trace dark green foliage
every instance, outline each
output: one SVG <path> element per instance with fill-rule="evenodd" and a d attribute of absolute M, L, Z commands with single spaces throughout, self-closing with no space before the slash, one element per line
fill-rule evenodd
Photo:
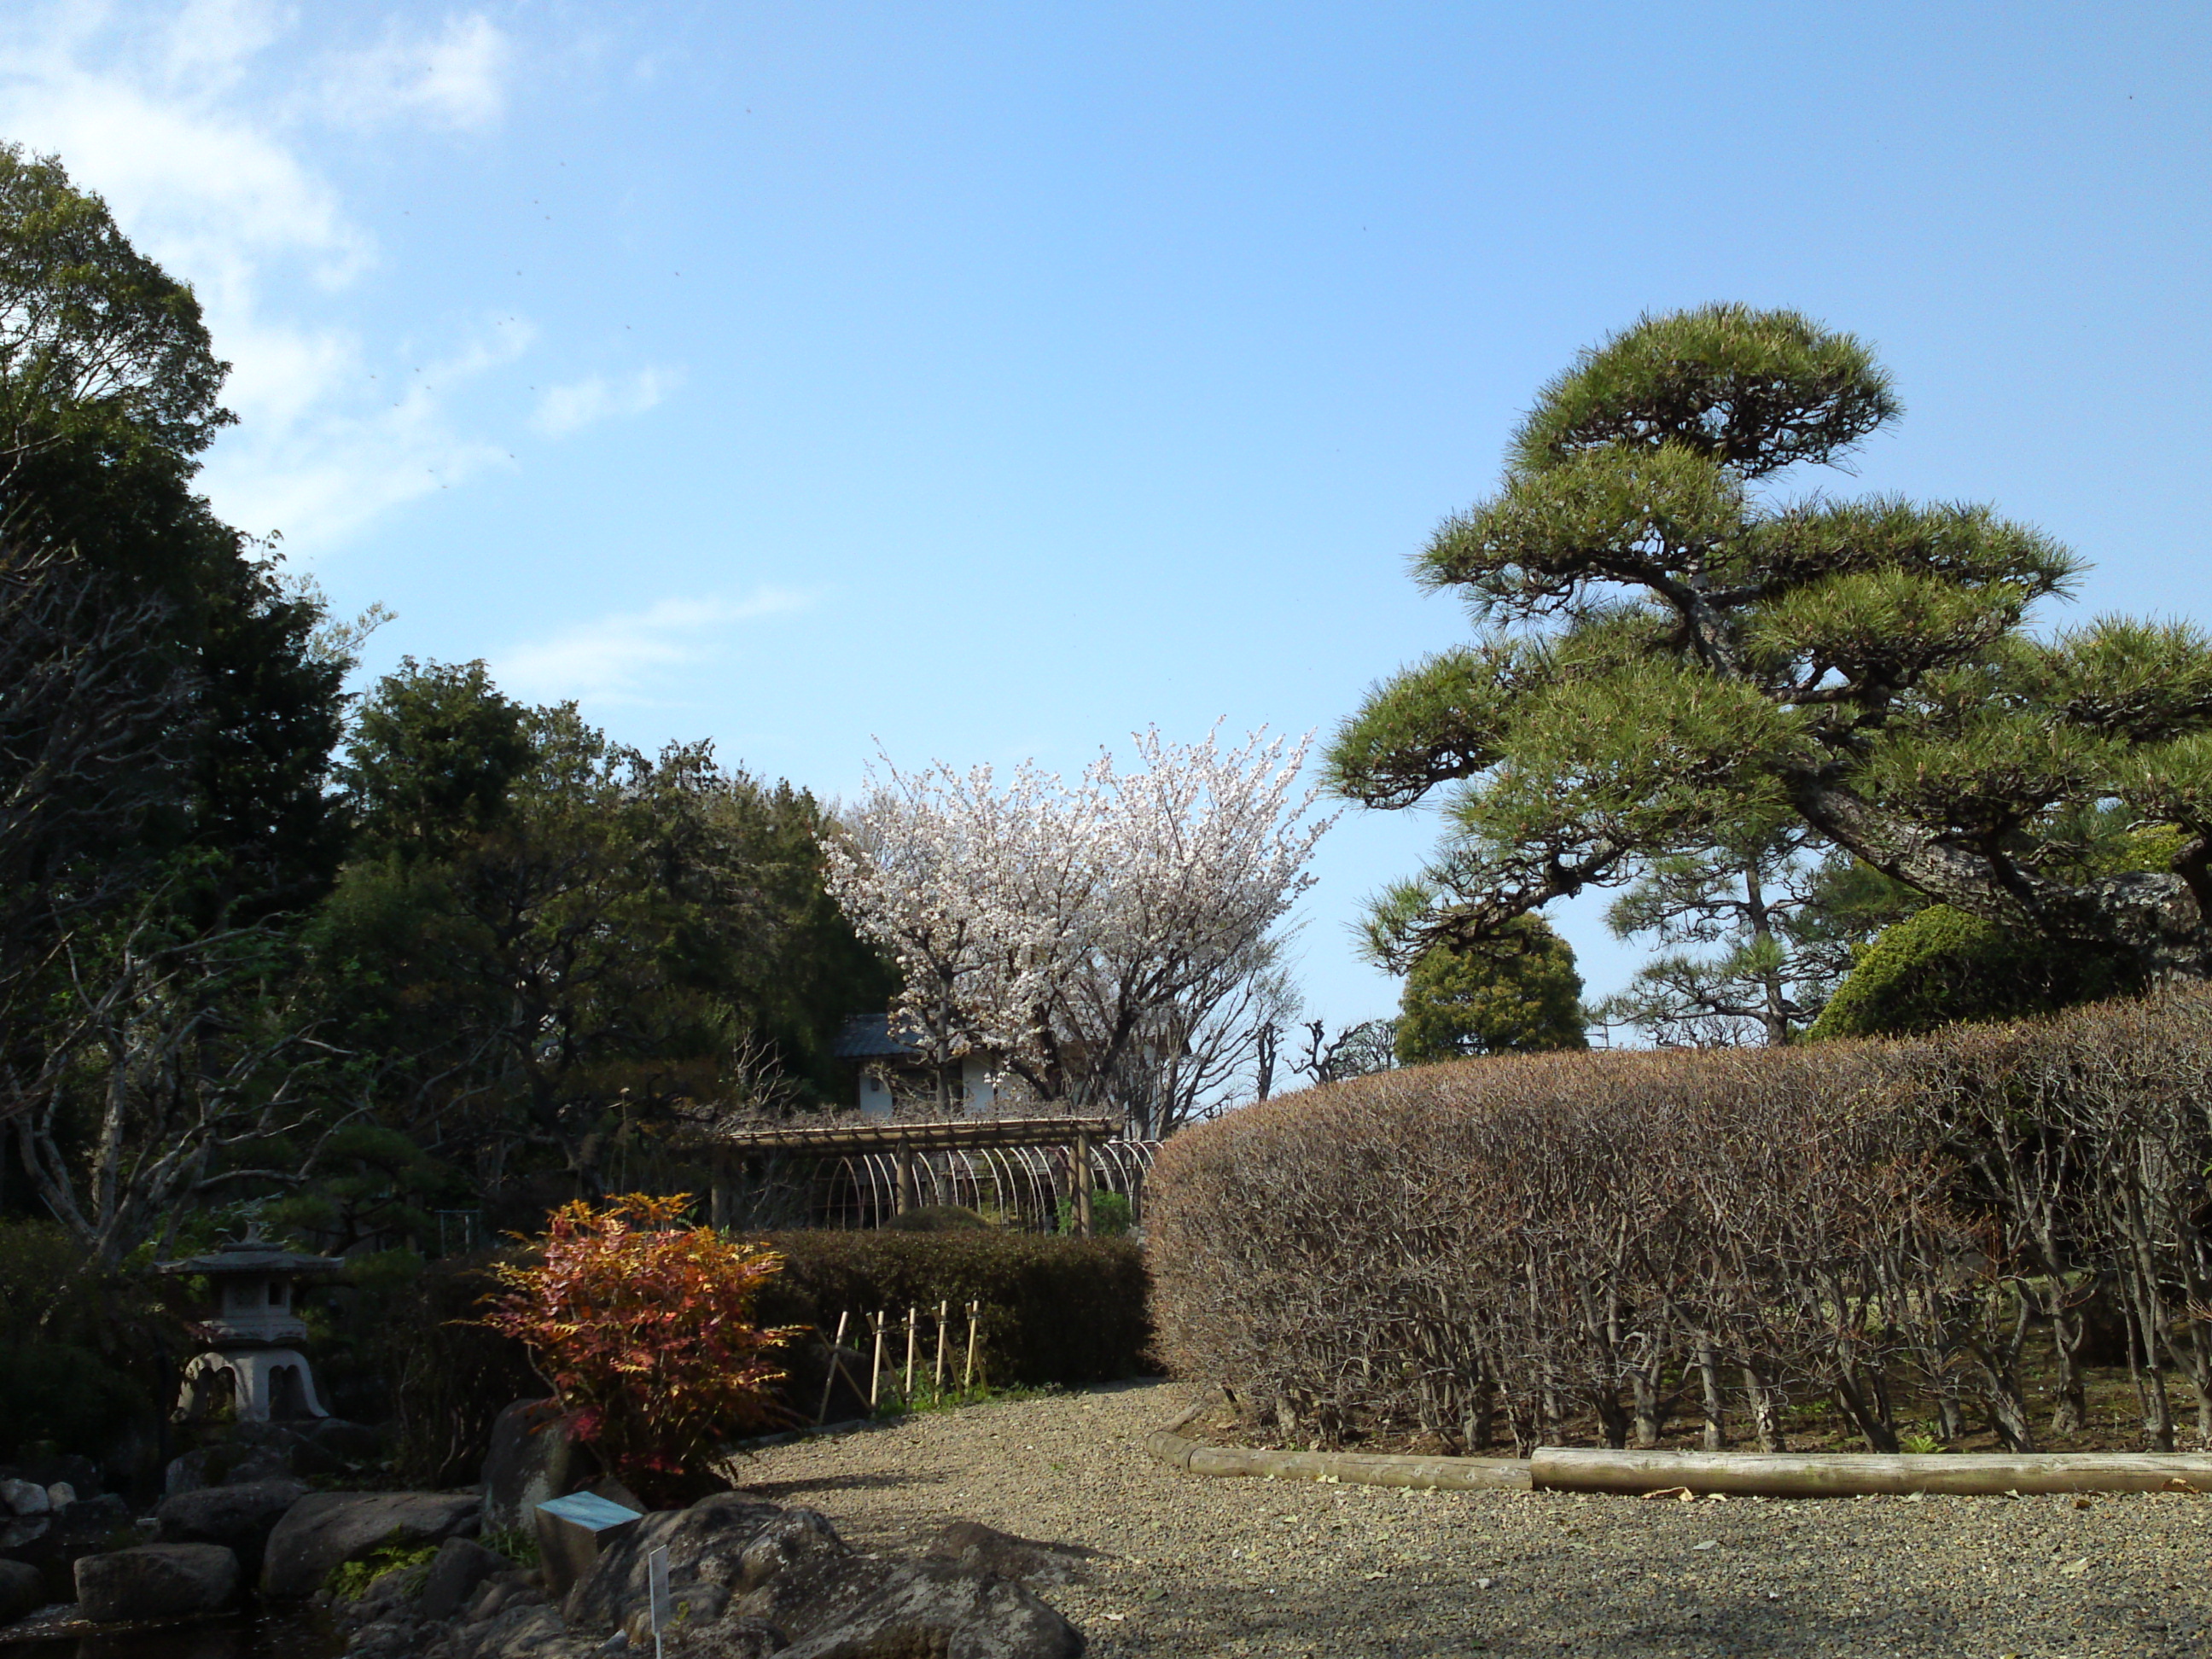
<path fill-rule="evenodd" d="M 1948 906 L 1932 906 L 1882 932 L 1844 980 L 1808 1033 L 1812 1039 L 1919 1034 L 1954 1022 L 2009 1019 L 2100 1000 L 2136 987 L 2128 961 L 2021 934 Z"/>
<path fill-rule="evenodd" d="M 1126 1236 L 1134 1226 L 1134 1212 L 1128 1199 L 1118 1193 L 1103 1189 L 1094 1191 L 1091 1196 L 1091 1234 L 1097 1237 L 1117 1237 Z M 1078 1222 L 1075 1201 L 1071 1196 L 1060 1200 L 1056 1212 L 1058 1231 L 1065 1237 L 1077 1234 Z"/>
<path fill-rule="evenodd" d="M 394 1470 L 403 1484 L 443 1488 L 476 1480 L 497 1413 L 517 1399 L 545 1397 L 551 1390 L 536 1372 L 522 1344 L 474 1324 L 495 1285 L 485 1268 L 498 1253 L 488 1252 L 426 1262 L 411 1252 L 392 1251 L 356 1261 L 344 1285 L 323 1293 L 330 1303 L 328 1339 L 318 1347 L 318 1371 L 327 1369 L 348 1409 L 370 1420 L 388 1421 Z"/>
<path fill-rule="evenodd" d="M 974 1210 L 956 1205 L 930 1205 L 918 1206 L 896 1214 L 883 1224 L 885 1227 L 904 1232 L 939 1232 L 981 1229 L 989 1224 Z"/>
<path fill-rule="evenodd" d="M 216 360 L 192 292 L 129 245 L 100 198 L 73 186 L 57 159 L 27 155 L 16 143 L 0 143 L 0 314 L 8 319 L 0 331 L 0 414 L 12 428 L 63 421 L 69 428 L 128 429 L 179 455 L 196 454 L 233 418 L 216 403 L 228 366 Z"/>
<path fill-rule="evenodd" d="M 1559 897 L 1639 880 L 1657 865 L 1767 842 L 1785 829 L 1843 852 L 1917 894 L 2014 929 L 2134 960 L 2142 975 L 2212 973 L 2212 644 L 2193 626 L 2107 619 L 2049 638 L 2027 633 L 2031 606 L 2069 593 L 2082 567 L 2051 538 L 1978 505 L 1764 495 L 1797 465 L 1832 465 L 1898 411 L 1887 379 L 1862 343 L 1793 313 L 1719 305 L 1639 321 L 1542 390 L 1496 493 L 1440 526 L 1419 565 L 1419 580 L 1460 592 L 1485 631 L 1468 647 L 1411 665 L 1340 729 L 1329 757 L 1337 787 L 1367 805 L 1401 809 L 1448 787 L 1446 846 L 1425 875 L 1383 895 L 1370 929 L 1376 945 L 1402 967 L 1438 940 L 1465 946 Z M 2073 830 L 2084 814 L 2116 799 L 2134 819 L 2178 830 L 2163 867 L 2118 875 L 2081 867 Z M 1695 1023 L 1753 1018 L 1703 1008 L 1698 993 L 1714 977 L 1692 964 L 1660 990 L 1662 1014 Z M 1770 981 L 1755 1017 L 1771 1036 L 1787 1035 L 1793 1000 Z M 1769 950 L 1720 978 L 1773 981 L 1778 964 Z"/>
<path fill-rule="evenodd" d="M 134 1424 L 150 1428 L 155 1411 L 170 1404 L 176 1362 L 183 1357 L 188 1340 L 171 1304 L 174 1287 L 149 1282 L 138 1273 L 100 1270 L 64 1229 L 49 1221 L 0 1220 L 0 1459 L 42 1445 L 100 1460 L 119 1431 Z"/>
<path fill-rule="evenodd" d="M 939 1301 L 950 1302 L 957 1324 L 970 1300 L 982 1304 L 981 1348 L 991 1383 L 1076 1386 L 1138 1374 L 1144 1369 L 1150 1332 L 1143 1250 L 1127 1239 L 1040 1236 L 985 1229 L 926 1233 L 817 1231 L 771 1235 L 768 1242 L 787 1258 L 785 1268 L 760 1299 L 760 1317 L 766 1325 L 809 1325 L 833 1332 L 841 1311 L 860 1317 L 882 1310 L 902 1320 L 909 1306 L 933 1310 Z"/>
<path fill-rule="evenodd" d="M 404 859 L 449 857 L 462 842 L 507 817 L 510 792 L 539 758 L 529 730 L 531 711 L 508 700 L 492 685 L 483 663 L 423 665 L 407 657 L 362 705 L 341 775 L 364 854 L 396 854 Z"/>
<path fill-rule="evenodd" d="M 1570 945 L 1540 919 L 1523 916 L 1491 939 L 1462 950 L 1440 943 L 1421 954 L 1407 975 L 1395 1031 L 1395 1057 L 1401 1066 L 1478 1055 L 1588 1048 L 1581 999 L 1583 986 Z"/>
<path fill-rule="evenodd" d="M 672 745 L 653 758 L 610 743 L 568 706 L 526 710 L 505 701 L 475 664 L 456 668 L 407 662 L 370 696 L 344 775 L 362 841 L 313 932 L 336 1026 L 350 1048 L 376 1059 L 372 1088 L 386 1125 L 409 1136 L 437 1166 L 499 1170 L 499 1186 L 526 1185 L 547 1171 L 522 1161 L 556 1154 L 567 1197 L 605 1192 L 611 1163 L 666 1190 L 689 1183 L 673 1141 L 696 1109 L 789 1108 L 841 1089 L 828 1047 L 843 1018 L 886 999 L 891 975 L 853 933 L 823 888 L 817 840 L 828 820 L 811 795 L 720 769 L 708 745 Z"/>
<path fill-rule="evenodd" d="M 1796 463 L 1830 461 L 1900 412 L 1887 377 L 1863 343 L 1792 312 L 1759 312 L 1741 305 L 1717 305 L 1640 320 L 1636 327 L 1580 356 L 1576 367 L 1544 387 L 1515 442 L 1515 460 L 1529 471 L 1552 467 L 1586 450 L 1679 447 L 1753 475 Z"/>
<path fill-rule="evenodd" d="M 144 1384 L 88 1349 L 66 1344 L 28 1342 L 0 1346 L 0 1457 L 16 1457 L 43 1443 L 68 1453 L 100 1458 L 123 1428 L 150 1415 L 150 1402 Z"/>

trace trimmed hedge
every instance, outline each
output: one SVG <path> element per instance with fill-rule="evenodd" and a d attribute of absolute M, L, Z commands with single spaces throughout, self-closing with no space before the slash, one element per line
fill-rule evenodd
<path fill-rule="evenodd" d="M 1933 1403 L 1953 1440 L 1962 1406 L 1978 1404 L 2006 1445 L 2033 1449 L 2022 1334 L 2038 1325 L 2054 1337 L 2053 1433 L 2080 1432 L 2093 1303 L 2108 1287 L 2141 1384 L 2145 1443 L 2173 1450 L 2176 1408 L 2194 1404 L 2199 1434 L 2212 1435 L 2212 987 L 2195 984 L 2015 1024 L 1960 1026 L 1916 1041 L 1850 1041 L 1785 1048 L 1499 1058 L 1414 1068 L 1282 1097 L 1187 1130 L 1165 1144 L 1150 1177 L 1148 1222 L 1162 1352 L 1177 1376 L 1220 1385 L 1294 1437 L 1327 1444 L 1366 1429 L 1413 1430 L 1468 1447 L 1591 1434 L 1612 1445 L 1656 1443 L 1668 1415 L 1717 1405 L 1714 1424 L 1780 1449 L 1792 1397 L 1828 1396 L 1875 1449 L 1897 1449 L 1904 1390 Z"/>
<path fill-rule="evenodd" d="M 762 1293 L 758 1315 L 765 1325 L 809 1325 L 833 1333 L 841 1311 L 860 1316 L 879 1310 L 902 1321 L 910 1305 L 933 1313 L 939 1301 L 951 1302 L 957 1325 L 970 1301 L 981 1303 L 981 1364 L 992 1383 L 1077 1386 L 1142 1373 L 1150 1336 L 1146 1273 L 1141 1247 L 1122 1238 L 1075 1238 L 963 1228 L 937 1232 L 811 1231 L 770 1235 L 767 1242 L 787 1258 L 784 1272 Z"/>

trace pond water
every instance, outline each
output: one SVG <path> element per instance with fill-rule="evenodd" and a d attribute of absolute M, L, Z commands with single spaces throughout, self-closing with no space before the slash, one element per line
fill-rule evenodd
<path fill-rule="evenodd" d="M 191 1624 L 94 1634 L 64 1634 L 35 1639 L 0 1639 L 0 1659 L 331 1659 L 343 1652 L 343 1642 L 319 1616 L 306 1610 L 283 1613 L 249 1611 Z"/>

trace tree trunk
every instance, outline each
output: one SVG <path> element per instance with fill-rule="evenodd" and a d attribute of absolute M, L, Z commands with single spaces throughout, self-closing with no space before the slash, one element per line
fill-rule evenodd
<path fill-rule="evenodd" d="M 2054 1352 L 2058 1371 L 2051 1427 L 2054 1437 L 2079 1434 L 2087 1424 L 2086 1389 L 2079 1356 L 2087 1340 L 2087 1320 L 2082 1310 L 2071 1303 L 2063 1282 L 2052 1291 L 2050 1304 Z"/>
<path fill-rule="evenodd" d="M 1839 1365 L 1833 1389 L 1838 1405 L 1866 1440 L 1870 1450 L 1881 1453 L 1897 1453 L 1899 1449 L 1885 1386 L 1879 1373 L 1847 1364 Z"/>
<path fill-rule="evenodd" d="M 2212 977 L 2212 940 L 2196 889 L 2205 884 L 2184 874 L 2137 872 L 2069 884 L 1955 843 L 1936 830 L 1894 816 L 1807 768 L 1785 769 L 1782 780 L 1796 810 L 1814 829 L 1868 864 L 1923 894 L 1977 916 L 2056 939 L 2094 945 L 2130 958 L 2146 979 Z"/>
<path fill-rule="evenodd" d="M 1724 1401 L 1719 1377 L 1719 1360 L 1711 1335 L 1701 1333 L 1697 1339 L 1697 1367 L 1699 1373 L 1703 1413 L 1702 1446 L 1708 1450 L 1723 1450 L 1728 1444 L 1724 1412 Z"/>
<path fill-rule="evenodd" d="M 1757 975 L 1761 994 L 1761 1023 L 1768 1046 L 1784 1046 L 1791 1041 L 1792 1032 L 1789 1017 L 1790 1007 L 1779 968 L 1765 957 L 1762 948 L 1771 944 L 1773 938 L 1769 908 L 1765 901 L 1759 863 L 1754 859 L 1745 865 L 1746 916 L 1750 927 L 1753 950 L 1769 963 Z"/>
<path fill-rule="evenodd" d="M 1755 1436 L 1762 1452 L 1778 1453 L 1787 1449 L 1786 1439 L 1782 1430 L 1778 1404 L 1774 1392 L 1755 1368 L 1747 1364 L 1742 1373 Z"/>

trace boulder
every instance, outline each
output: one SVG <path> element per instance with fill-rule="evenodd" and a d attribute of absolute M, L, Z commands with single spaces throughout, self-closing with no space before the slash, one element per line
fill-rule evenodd
<path fill-rule="evenodd" d="M 165 1498 L 226 1484 L 255 1484 L 271 1480 L 289 1479 L 292 1475 L 284 1445 L 225 1441 L 195 1449 L 171 1460 L 164 1472 L 163 1490 Z"/>
<path fill-rule="evenodd" d="M 1090 1565 L 1103 1559 L 1101 1553 L 1079 1545 L 1030 1540 L 1000 1532 L 975 1521 L 955 1521 L 942 1528 L 924 1549 L 924 1557 L 1029 1583 L 1066 1584 L 1088 1583 Z"/>
<path fill-rule="evenodd" d="M 701 1500 L 684 1510 L 652 1512 L 607 1543 L 592 1572 L 571 1589 L 562 1610 L 568 1623 L 579 1630 L 609 1632 L 622 1626 L 647 1597 L 647 1558 L 654 1549 L 667 1547 L 672 1600 L 684 1601 L 685 1591 L 696 1584 L 731 1585 L 737 1577 L 738 1559 L 766 1527 L 787 1511 L 741 1492 L 722 1492 Z"/>
<path fill-rule="evenodd" d="M 431 1564 L 421 1593 L 418 1612 L 426 1620 L 442 1620 L 456 1615 L 474 1596 L 481 1585 L 495 1574 L 510 1570 L 514 1564 L 501 1554 L 467 1538 L 447 1539 Z"/>
<path fill-rule="evenodd" d="M 114 1550 L 140 1541 L 131 1527 L 129 1507 L 118 1494 L 104 1494 L 75 1502 L 61 1511 L 18 1519 L 0 1530 L 0 1551 L 40 1572 L 49 1601 L 64 1602 L 74 1599 L 74 1565 L 79 1558 Z"/>
<path fill-rule="evenodd" d="M 892 1566 L 863 1599 L 834 1595 L 816 1616 L 790 1627 L 795 1641 L 780 1652 L 779 1659 L 855 1659 L 855 1656 L 944 1655 L 945 1659 L 1080 1659 L 1085 1638 L 1059 1613 L 1018 1583 L 939 1562 L 924 1561 Z"/>
<path fill-rule="evenodd" d="M 0 1480 L 0 1502 L 15 1517 L 32 1518 L 48 1515 L 53 1507 L 49 1492 L 44 1485 L 20 1479 Z"/>
<path fill-rule="evenodd" d="M 33 1565 L 11 1560 L 0 1559 L 0 1624 L 10 1623 L 27 1615 L 46 1603 L 46 1591 L 42 1575 Z"/>
<path fill-rule="evenodd" d="M 103 1484 L 100 1466 L 84 1456 L 74 1455 L 55 1455 L 30 1457 L 16 1466 L 0 1471 L 0 1474 L 23 1480 L 50 1488 L 57 1484 L 68 1484 L 77 1495 L 100 1492 Z"/>
<path fill-rule="evenodd" d="M 240 1578 L 238 1559 L 228 1548 L 210 1544 L 156 1544 L 81 1558 L 75 1565 L 76 1588 L 83 1618 L 102 1624 L 137 1621 L 219 1611 L 229 1605 L 238 1594 Z"/>
<path fill-rule="evenodd" d="M 665 1635 L 666 1659 L 768 1659 L 788 1648 L 788 1640 L 777 1627 L 755 1619 L 724 1620 L 702 1627 L 679 1624 Z M 629 1651 L 641 1651 L 640 1645 L 633 1642 Z"/>
<path fill-rule="evenodd" d="M 294 1474 L 307 1477 L 340 1475 L 374 1464 L 380 1452 L 380 1439 L 374 1430 L 366 1425 L 338 1419 L 325 1419 L 288 1427 L 291 1431 L 283 1453 L 289 1468 Z"/>
<path fill-rule="evenodd" d="M 534 1506 L 571 1492 L 576 1471 L 574 1442 L 558 1419 L 556 1401 L 517 1401 L 503 1409 L 495 1421 L 481 1476 L 483 1486 L 483 1528 L 488 1532 L 531 1529 Z"/>
<path fill-rule="evenodd" d="M 206 1487 L 164 1499 L 155 1510 L 157 1541 L 220 1544 L 234 1551 L 249 1581 L 259 1577 L 268 1537 L 286 1512 L 308 1492 L 305 1483 L 285 1478 L 240 1484 Z"/>
<path fill-rule="evenodd" d="M 365 1556 L 388 1540 L 408 1544 L 441 1543 L 477 1516 L 480 1500 L 473 1494 L 404 1492 L 324 1492 L 301 1498 L 274 1527 L 266 1544 L 260 1582 L 264 1595 L 280 1600 L 301 1598 L 314 1593 L 334 1567 Z"/>

